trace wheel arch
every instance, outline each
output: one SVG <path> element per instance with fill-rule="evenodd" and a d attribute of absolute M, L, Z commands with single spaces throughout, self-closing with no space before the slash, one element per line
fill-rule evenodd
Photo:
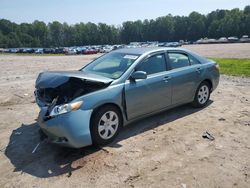
<path fill-rule="evenodd" d="M 93 119 L 94 116 L 97 111 L 105 106 L 112 106 L 116 108 L 119 112 L 121 117 L 122 126 L 123 126 L 124 120 L 123 113 L 121 108 L 118 104 L 112 103 L 104 103 L 106 104 L 102 104 L 94 108 L 94 109 L 91 115 L 90 122 L 90 126 L 91 126 Z"/>
<path fill-rule="evenodd" d="M 201 82 L 200 83 L 199 85 L 204 82 L 207 82 L 210 86 L 210 92 L 212 92 L 213 88 L 213 84 L 211 80 L 209 79 L 205 79 Z"/>

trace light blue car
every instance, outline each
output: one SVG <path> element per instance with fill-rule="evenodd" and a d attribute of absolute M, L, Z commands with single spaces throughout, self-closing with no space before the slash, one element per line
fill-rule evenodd
<path fill-rule="evenodd" d="M 46 134 L 51 142 L 64 146 L 79 148 L 93 144 L 100 145 L 104 145 L 112 142 L 119 132 L 121 127 L 133 121 L 186 103 L 191 103 L 195 107 L 203 107 L 208 103 L 211 92 L 218 86 L 219 80 L 219 66 L 214 62 L 182 48 L 131 48 L 116 50 L 104 55 L 93 61 L 79 71 L 57 72 L 43 72 L 37 77 L 35 94 L 37 103 L 41 109 L 39 114 L 38 123 L 43 133 Z"/>

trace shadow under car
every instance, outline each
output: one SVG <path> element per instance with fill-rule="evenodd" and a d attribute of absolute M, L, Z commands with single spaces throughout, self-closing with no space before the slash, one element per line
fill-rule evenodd
<path fill-rule="evenodd" d="M 24 172 L 36 177 L 45 178 L 57 176 L 65 174 L 69 176 L 73 173 L 72 172 L 81 168 L 85 166 L 78 166 L 74 168 L 72 167 L 72 163 L 77 160 L 103 149 L 92 146 L 87 147 L 79 149 L 75 149 L 60 147 L 56 145 L 45 143 L 40 145 L 35 153 L 31 153 L 40 141 L 39 127 L 35 121 L 34 123 L 27 125 L 22 124 L 18 129 L 12 131 L 8 145 L 5 150 L 5 154 L 9 159 L 14 166 L 15 167 L 14 172 Z M 169 110 L 135 122 L 123 128 L 119 135 L 114 142 L 108 145 L 110 147 L 123 147 L 119 143 L 119 141 L 132 137 L 149 130 L 176 120 L 183 117 L 188 116 L 203 109 L 199 109 L 190 107 L 190 105 L 184 105 L 179 107 Z M 210 100 L 207 106 L 211 105 L 213 101 Z"/>

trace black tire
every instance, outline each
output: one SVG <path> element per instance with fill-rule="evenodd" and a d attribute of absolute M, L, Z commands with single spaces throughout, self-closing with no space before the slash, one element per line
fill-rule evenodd
<path fill-rule="evenodd" d="M 97 146 L 101 146 L 106 145 L 110 143 L 116 138 L 119 133 L 120 129 L 122 125 L 122 117 L 120 112 L 117 108 L 117 107 L 110 105 L 106 105 L 108 106 L 104 106 L 95 111 L 92 118 L 91 119 L 91 123 L 90 128 L 93 144 Z M 99 133 L 98 127 L 99 127 L 99 123 L 103 124 L 104 121 L 100 119 L 105 115 L 106 118 L 108 118 L 108 114 L 106 114 L 110 112 L 112 112 L 116 114 L 117 115 L 116 118 L 118 118 L 118 123 L 117 128 L 113 136 L 110 130 L 108 130 L 108 136 L 112 136 L 109 138 L 107 138 L 105 139 L 101 137 L 106 135 L 101 135 L 102 133 L 103 132 Z M 109 129 L 111 125 L 112 127 L 112 128 L 117 126 L 112 125 L 112 120 L 111 120 L 110 120 L 111 124 L 110 122 Z M 104 126 L 105 125 L 100 125 L 100 126 Z M 106 128 L 104 131 L 106 132 Z M 111 115 L 110 117 L 109 115 L 110 118 L 111 119 Z"/>
<path fill-rule="evenodd" d="M 194 101 L 192 102 L 192 106 L 196 108 L 201 108 L 207 105 L 208 102 L 210 98 L 211 90 L 211 86 L 207 81 L 203 81 L 198 87 L 195 95 Z M 201 90 L 205 88 L 209 89 L 207 90 L 207 95 L 205 95 L 206 92 L 204 92 L 204 95 L 203 97 L 199 94 L 199 91 L 203 91 Z M 206 91 L 206 90 L 207 89 L 203 90 Z M 203 100 L 201 99 L 203 98 Z"/>

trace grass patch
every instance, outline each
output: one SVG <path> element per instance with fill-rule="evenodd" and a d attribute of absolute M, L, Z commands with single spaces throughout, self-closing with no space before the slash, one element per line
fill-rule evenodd
<path fill-rule="evenodd" d="M 245 59 L 227 58 L 209 58 L 217 62 L 220 66 L 220 72 L 223 74 L 238 76 L 243 76 L 250 77 L 250 59 Z"/>

